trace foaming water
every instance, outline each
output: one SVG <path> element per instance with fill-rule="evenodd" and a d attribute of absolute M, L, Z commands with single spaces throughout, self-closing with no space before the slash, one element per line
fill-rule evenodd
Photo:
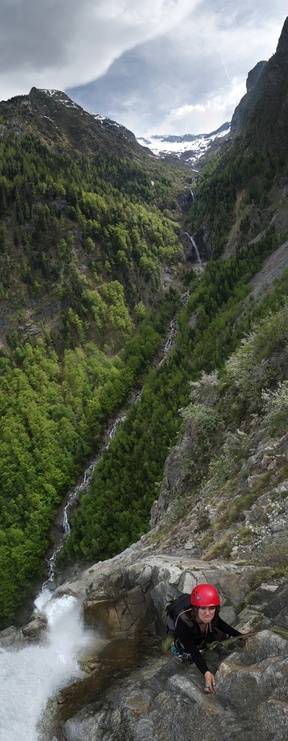
<path fill-rule="evenodd" d="M 80 604 L 73 596 L 64 596 L 60 599 L 50 600 L 51 593 L 46 589 L 35 602 L 36 606 L 47 616 L 49 628 L 45 644 L 26 646 L 17 650 L 13 649 L 0 649 L 0 684 L 1 690 L 0 713 L 0 741 L 39 741 L 37 726 L 40 720 L 48 699 L 54 696 L 60 688 L 82 674 L 77 659 L 91 640 L 91 633 L 84 630 L 81 619 Z"/>

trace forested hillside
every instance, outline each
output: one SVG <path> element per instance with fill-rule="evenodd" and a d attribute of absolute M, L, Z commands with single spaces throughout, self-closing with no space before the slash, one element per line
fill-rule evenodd
<path fill-rule="evenodd" d="M 169 283 L 183 270 L 183 248 L 179 236 L 179 218 L 181 214 L 176 197 L 187 177 L 181 170 L 165 169 L 138 146 L 132 134 L 110 122 L 95 120 L 61 94 L 32 90 L 30 95 L 0 105 L 1 134 L 0 149 L 0 278 L 1 312 L 0 316 L 1 370 L 0 470 L 1 484 L 1 620 L 4 625 L 11 621 L 14 611 L 43 573 L 51 526 L 63 496 L 76 480 L 83 465 L 96 450 L 106 423 L 144 377 L 164 338 L 179 301 L 176 292 L 162 285 L 163 271 L 170 276 Z"/>
<path fill-rule="evenodd" d="M 63 497 L 74 484 L 84 463 L 97 453 L 106 423 L 122 408 L 133 390 L 143 388 L 141 399 L 127 410 L 126 419 L 95 470 L 88 494 L 83 497 L 58 560 L 59 570 L 76 561 L 88 563 L 117 554 L 148 530 L 151 506 L 158 495 L 165 461 L 183 424 L 182 409 L 188 406 L 192 382 L 197 383 L 203 373 L 222 372 L 226 362 L 255 322 L 275 313 L 285 301 L 288 277 L 282 272 L 274 289 L 253 297 L 250 281 L 287 238 L 288 226 L 286 206 L 287 160 L 244 148 L 241 141 L 231 142 L 196 178 L 194 203 L 182 213 L 179 204 L 190 187 L 191 173 L 160 162 L 136 144 L 133 135 L 111 122 L 98 121 L 60 94 L 32 90 L 29 96 L 0 105 L 1 139 L 0 143 L 1 379 L 0 459 L 1 503 L 1 627 L 9 624 L 26 597 L 31 594 L 42 576 L 53 522 Z M 202 270 L 184 256 L 184 232 L 194 235 L 202 257 Z M 173 347 L 162 365 L 156 365 L 172 317 L 177 319 L 177 333 Z M 205 423 L 198 435 L 201 476 L 209 464 Z M 193 461 L 195 485 L 200 472 Z M 184 306 L 180 295 L 190 296 Z"/>
<path fill-rule="evenodd" d="M 222 150 L 195 179 L 194 198 L 189 213 L 183 216 L 183 230 L 193 235 L 203 260 L 208 260 L 202 273 L 186 276 L 190 294 L 188 303 L 179 316 L 176 342 L 166 363 L 149 375 L 139 404 L 131 410 L 112 444 L 95 471 L 89 494 L 83 497 L 82 504 L 73 521 L 73 530 L 60 555 L 61 563 L 76 560 L 94 561 L 116 554 L 148 529 L 150 507 L 160 491 L 165 457 L 182 429 L 181 407 L 190 409 L 188 403 L 190 382 L 197 384 L 203 374 L 224 373 L 225 364 L 243 338 L 256 328 L 258 323 L 266 319 L 269 332 L 273 333 L 273 316 L 286 301 L 287 289 L 287 236 L 288 232 L 287 185 L 288 166 L 287 157 L 271 142 L 264 147 L 265 127 L 257 141 L 249 139 L 249 131 L 245 126 L 245 134 L 225 145 Z M 264 371 L 251 408 L 248 403 L 232 415 L 220 415 L 222 430 L 215 436 L 214 413 L 196 401 L 190 414 L 195 417 L 196 452 L 191 445 L 191 458 L 184 460 L 181 476 L 188 479 L 188 490 L 184 489 L 186 506 L 193 506 L 196 488 L 202 484 L 221 448 L 225 424 L 234 431 L 235 424 L 250 426 L 250 415 L 260 408 L 258 394 L 275 390 L 286 378 L 285 363 L 280 357 L 280 347 L 286 346 L 286 332 L 284 328 L 280 340 L 275 332 L 275 347 L 270 343 L 267 355 L 256 359 L 251 374 L 257 376 L 257 362 L 269 367 L 270 353 L 279 354 L 278 374 L 273 360 L 271 373 Z M 284 35 L 272 64 L 267 63 L 267 73 L 286 65 L 287 49 L 285 45 L 286 23 Z M 274 286 L 270 279 L 266 288 L 261 268 L 269 260 L 274 275 L 279 277 Z M 267 88 L 270 78 L 261 82 L 266 97 L 257 96 L 258 106 L 267 109 Z M 283 76 L 278 69 L 274 90 L 281 79 L 279 95 L 283 96 Z M 179 501 L 177 511 L 173 508 L 172 522 L 184 512 Z M 287 313 L 283 312 L 281 322 L 285 326 Z M 270 128 L 266 137 L 273 137 Z M 258 282 L 257 292 L 251 289 Z M 273 118 L 273 106 L 268 114 Z M 275 120 L 275 139 L 278 134 Z M 244 396 L 248 391 L 248 378 Z M 229 389 L 225 397 L 230 399 Z"/>
<path fill-rule="evenodd" d="M 197 380 L 202 372 L 209 373 L 216 369 L 220 370 L 243 336 L 250 331 L 253 322 L 281 305 L 287 293 L 287 275 L 283 277 L 278 287 L 259 304 L 252 300 L 246 300 L 250 290 L 247 282 L 255 273 L 264 259 L 274 249 L 276 237 L 273 231 L 257 243 L 257 247 L 246 248 L 242 253 L 227 260 L 211 260 L 207 267 L 199 285 L 194 286 L 187 306 L 180 314 L 176 344 L 165 364 L 149 374 L 139 403 L 130 410 L 116 437 L 96 468 L 89 494 L 83 497 L 81 508 L 75 514 L 72 533 L 66 542 L 60 554 L 60 559 L 93 561 L 114 555 L 125 548 L 148 529 L 150 508 L 159 491 L 158 486 L 163 474 L 163 466 L 170 447 L 175 441 L 181 426 L 180 408 L 188 403 L 191 380 Z M 198 458 L 192 465 L 195 485 L 202 470 Z M 200 446 L 199 454 L 207 456 L 206 442 L 202 451 Z"/>

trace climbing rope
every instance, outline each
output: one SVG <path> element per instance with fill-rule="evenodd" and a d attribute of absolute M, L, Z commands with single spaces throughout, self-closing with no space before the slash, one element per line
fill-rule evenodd
<path fill-rule="evenodd" d="M 279 626 L 275 626 L 270 628 L 264 629 L 263 628 L 250 631 L 247 633 L 221 640 L 217 640 L 207 644 L 207 650 L 213 650 L 216 646 L 225 644 L 226 645 L 232 643 L 236 641 L 246 641 L 250 637 L 258 633 L 263 632 L 263 630 L 267 630 L 270 632 L 278 634 L 284 638 L 288 638 L 288 630 L 283 629 L 278 627 Z"/>
<path fill-rule="evenodd" d="M 208 650 L 212 651 L 218 647 L 224 647 L 233 643 L 243 641 L 243 643 L 249 638 L 256 634 L 263 632 L 263 628 L 259 629 L 256 629 L 242 635 L 230 637 L 225 639 L 220 640 L 216 640 L 210 643 L 207 643 L 206 646 L 201 649 L 199 649 L 202 653 Z M 180 646 L 173 644 L 170 649 L 172 653 L 183 662 L 186 666 L 194 662 L 190 654 L 185 652 Z M 288 630 L 283 629 L 277 626 L 265 629 L 271 632 L 277 634 L 286 639 L 288 639 Z"/>

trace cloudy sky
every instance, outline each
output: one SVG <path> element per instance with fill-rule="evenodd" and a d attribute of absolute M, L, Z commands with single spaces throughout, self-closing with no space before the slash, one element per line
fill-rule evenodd
<path fill-rule="evenodd" d="M 178 134 L 210 132 L 231 118 L 234 109 L 245 92 L 245 83 L 248 72 L 259 60 L 268 60 L 274 52 L 287 14 L 287 0 L 232 0 L 0 0 L 0 100 L 6 100 L 15 95 L 28 93 L 32 86 L 65 91 L 86 110 L 108 116 L 131 129 L 138 136 L 154 133 Z"/>

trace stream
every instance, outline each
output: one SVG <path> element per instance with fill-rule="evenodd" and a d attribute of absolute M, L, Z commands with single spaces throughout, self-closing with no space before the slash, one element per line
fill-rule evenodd
<path fill-rule="evenodd" d="M 119 416 L 114 420 L 104 437 L 105 441 L 103 446 L 94 460 L 90 462 L 82 477 L 82 481 L 72 490 L 63 509 L 62 522 L 62 537 L 56 548 L 52 554 L 48 562 L 48 576 L 43 586 L 46 587 L 52 591 L 54 587 L 54 572 L 57 556 L 63 544 L 64 540 L 70 533 L 69 510 L 74 501 L 79 501 L 79 496 L 88 490 L 90 481 L 93 475 L 95 468 L 101 460 L 103 454 L 109 447 L 116 434 L 118 427 L 125 421 L 126 417 L 125 412 L 121 412 Z M 162 357 L 158 363 L 158 368 L 164 362 L 171 347 L 172 349 L 177 329 L 177 324 L 176 319 L 172 319 L 170 323 L 169 332 L 163 348 Z M 135 394 L 133 394 L 127 404 L 127 409 L 134 403 L 140 402 L 143 388 Z M 188 302 L 189 296 L 188 291 L 181 297 L 183 305 Z"/>

